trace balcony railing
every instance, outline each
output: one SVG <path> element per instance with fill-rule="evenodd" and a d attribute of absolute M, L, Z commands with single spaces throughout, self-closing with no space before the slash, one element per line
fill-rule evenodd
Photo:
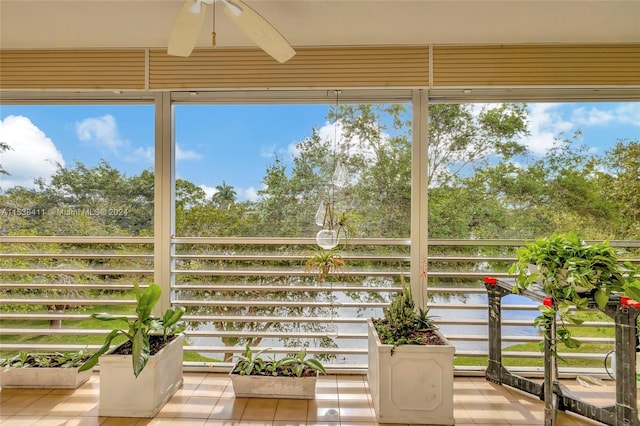
<path fill-rule="evenodd" d="M 243 351 L 246 344 L 258 345 L 277 355 L 305 345 L 309 353 L 321 357 L 330 369 L 363 371 L 366 367 L 366 318 L 381 316 L 390 296 L 409 278 L 410 242 L 405 239 L 353 239 L 340 251 L 347 264 L 345 269 L 319 283 L 315 273 L 305 268 L 305 262 L 315 246 L 315 240 L 292 238 L 173 238 L 169 290 L 172 305 L 186 307 L 187 333 L 186 366 L 228 368 L 230 357 Z M 154 239 L 134 237 L 4 237 L 0 246 L 0 348 L 1 352 L 96 349 L 107 332 L 106 326 L 90 319 L 91 312 L 107 311 L 133 317 L 133 281 L 147 286 L 154 278 Z M 480 366 L 487 364 L 487 296 L 482 282 L 485 276 L 507 277 L 508 266 L 515 261 L 515 249 L 525 242 L 518 240 L 431 240 L 427 281 L 430 310 L 441 330 L 456 347 L 457 365 Z M 521 347 L 513 350 L 508 346 L 539 342 L 542 338 L 532 324 L 538 307 L 524 298 L 514 296 L 504 305 L 503 343 L 506 347 L 503 356 L 521 365 L 534 366 L 541 356 L 540 352 Z M 613 344 L 613 337 L 595 336 L 580 338 L 592 346 L 592 350 L 561 354 L 567 359 L 589 361 L 600 366 Z M 580 327 L 606 329 L 613 325 L 606 317 L 585 321 Z M 634 250 L 640 247 L 638 241 L 616 241 L 611 244 Z"/>

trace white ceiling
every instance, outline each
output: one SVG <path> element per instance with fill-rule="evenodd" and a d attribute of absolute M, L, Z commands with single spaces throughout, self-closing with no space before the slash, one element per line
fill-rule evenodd
<path fill-rule="evenodd" d="M 293 46 L 328 46 L 404 44 L 415 45 L 430 44 L 559 43 L 640 42 L 640 0 L 404 0 L 244 0 L 248 4 L 273 23 Z M 0 48 L 47 48 L 166 47 L 174 18 L 184 0 L 0 0 Z M 222 47 L 252 46 L 250 42 L 228 19 L 218 3 L 216 17 L 217 44 Z M 205 26 L 197 47 L 209 47 L 212 18 L 210 7 Z"/>

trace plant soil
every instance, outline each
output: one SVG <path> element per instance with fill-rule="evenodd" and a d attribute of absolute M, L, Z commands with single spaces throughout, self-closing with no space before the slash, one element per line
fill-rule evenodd
<path fill-rule="evenodd" d="M 23 368 L 54 368 L 63 367 L 64 363 L 69 361 L 69 358 L 62 355 L 52 354 L 42 354 L 37 358 L 31 355 L 27 356 L 22 367 Z M 91 357 L 91 354 L 87 354 L 77 359 L 76 366 L 80 365 L 85 361 Z M 66 368 L 70 366 L 64 366 Z"/>
<path fill-rule="evenodd" d="M 301 376 L 296 376 L 290 367 L 285 366 L 283 367 L 277 367 L 275 376 L 272 372 L 264 370 L 260 371 L 253 370 L 250 375 L 253 376 L 263 376 L 276 377 L 274 376 L 283 377 L 290 377 L 294 378 L 299 377 L 314 377 L 317 375 L 317 371 L 313 369 L 309 368 L 304 368 Z M 239 374 L 234 368 L 233 374 Z M 267 365 L 270 363 L 266 363 Z"/>
<path fill-rule="evenodd" d="M 415 341 L 419 338 L 422 343 L 419 344 L 426 345 L 443 345 L 445 344 L 437 333 L 435 333 L 435 330 L 427 329 L 417 330 L 413 332 L 410 338 Z"/>
<path fill-rule="evenodd" d="M 384 344 L 396 345 L 401 344 L 426 345 L 445 345 L 445 343 L 436 331 L 436 328 L 414 329 L 407 333 L 401 333 L 398 329 L 391 326 L 383 319 L 372 319 L 373 323 L 381 342 Z M 379 327 L 386 329 L 390 335 L 394 336 L 397 340 L 395 341 L 379 329 Z"/>
<path fill-rule="evenodd" d="M 166 340 L 164 340 L 164 337 L 160 335 L 151 335 L 149 339 L 150 343 L 150 355 L 154 355 L 171 342 L 177 335 L 168 336 Z M 115 349 L 112 353 L 120 355 L 132 355 L 132 341 L 127 341 Z"/>

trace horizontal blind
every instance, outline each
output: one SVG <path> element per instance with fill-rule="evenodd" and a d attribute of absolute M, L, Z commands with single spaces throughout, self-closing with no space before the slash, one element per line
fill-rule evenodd
<path fill-rule="evenodd" d="M 196 50 L 187 58 L 171 56 L 161 49 L 150 51 L 150 70 L 149 87 L 153 90 L 223 88 L 221 89 L 286 88 L 386 87 L 426 87 L 428 83 L 428 47 L 355 47 L 351 48 L 298 48 L 295 56 L 282 65 L 260 50 L 252 49 L 208 49 Z"/>
<path fill-rule="evenodd" d="M 95 50 L 0 50 L 0 89 L 74 89 L 113 90 L 140 90 L 145 88 L 145 51 L 141 49 L 135 50 L 115 50 L 97 49 Z"/>
<path fill-rule="evenodd" d="M 593 86 L 640 85 L 640 44 L 616 45 L 513 45 L 457 46 L 433 46 L 433 87 L 532 86 Z"/>
<path fill-rule="evenodd" d="M 285 88 L 292 89 L 327 88 L 411 88 L 428 86 L 431 71 L 431 87 L 435 89 L 451 87 L 475 87 L 640 86 L 640 44 L 613 44 L 607 45 L 434 45 L 430 65 L 429 46 L 348 47 L 340 48 L 298 48 L 296 56 L 281 65 L 259 49 L 197 49 L 187 58 L 168 56 L 164 49 L 150 49 L 148 62 L 145 49 L 39 50 L 0 50 L 0 89 L 7 90 L 146 90 L 251 89 Z"/>

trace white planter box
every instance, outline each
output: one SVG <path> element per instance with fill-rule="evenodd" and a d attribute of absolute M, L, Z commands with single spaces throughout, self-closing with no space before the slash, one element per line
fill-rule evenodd
<path fill-rule="evenodd" d="M 309 377 L 258 376 L 244 376 L 237 374 L 230 374 L 231 379 L 234 392 L 237 397 L 268 398 L 295 399 L 313 399 L 315 396 L 315 391 L 317 376 Z"/>
<path fill-rule="evenodd" d="M 381 343 L 371 320 L 368 320 L 368 382 L 377 418 L 380 423 L 424 424 L 454 425 L 453 406 L 453 362 L 455 347 L 449 343 L 441 336 L 446 345 L 401 345 L 396 347 L 393 355 L 391 355 L 392 345 L 386 345 Z"/>
<path fill-rule="evenodd" d="M 0 374 L 0 386 L 3 388 L 34 388 L 57 389 L 73 389 L 77 388 L 88 380 L 93 372 L 89 371 L 78 372 L 78 368 L 66 368 L 58 367 L 56 368 L 12 368 L 4 369 Z"/>
<path fill-rule="evenodd" d="M 155 416 L 165 404 L 182 385 L 183 381 L 183 349 L 184 335 L 179 335 L 160 351 L 149 358 L 148 362 L 137 378 L 133 375 L 132 360 L 130 355 L 121 355 L 107 354 L 100 357 L 100 395 L 99 416 L 114 417 L 143 417 L 150 418 Z"/>

